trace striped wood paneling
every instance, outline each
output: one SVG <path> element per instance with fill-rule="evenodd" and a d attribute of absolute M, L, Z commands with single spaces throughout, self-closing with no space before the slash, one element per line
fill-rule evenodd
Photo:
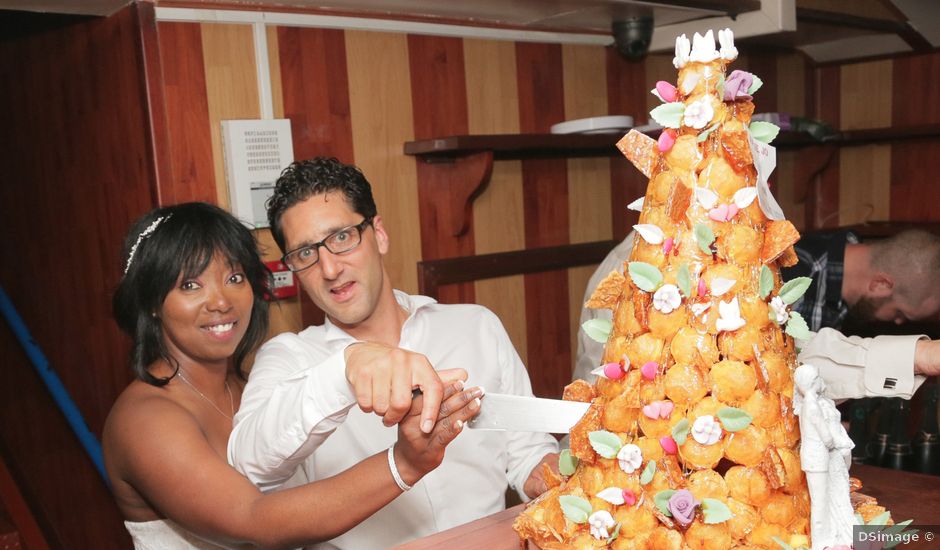
<path fill-rule="evenodd" d="M 415 138 L 426 139 L 443 135 L 465 135 L 468 129 L 467 94 L 462 38 L 408 35 L 408 48 Z M 465 205 L 454 198 L 468 192 L 465 186 L 476 184 L 462 177 L 469 172 L 460 168 L 462 158 L 452 164 L 430 165 L 416 158 L 421 229 L 422 258 L 430 259 L 472 255 L 474 251 L 474 229 L 472 215 L 468 221 L 469 227 L 462 235 L 454 236 L 450 222 L 458 215 L 463 215 Z M 444 286 L 440 290 L 440 301 L 449 303 L 474 302 L 474 285 L 469 283 Z"/>
<path fill-rule="evenodd" d="M 525 286 L 529 373 L 536 395 L 558 397 L 562 389 L 570 380 L 571 364 L 568 281 L 566 271 L 525 275 Z M 551 125 L 564 119 L 564 93 L 561 46 L 554 44 L 516 43 L 516 53 L 521 131 L 531 133 L 548 132 Z M 526 248 L 566 244 L 569 237 L 567 169 L 565 159 L 531 159 L 522 161 Z"/>
<path fill-rule="evenodd" d="M 934 167 L 940 155 L 940 141 L 935 139 L 891 145 L 891 205 L 890 214 L 892 220 L 931 221 L 940 220 L 940 214 L 936 206 L 940 201 L 940 188 L 937 184 Z M 896 126 L 940 123 L 940 54 L 934 53 L 924 55 L 900 57 L 893 61 L 893 75 L 894 89 L 892 109 L 892 122 Z"/>
<path fill-rule="evenodd" d="M 421 231 L 418 212 L 418 193 L 415 160 L 402 154 L 403 143 L 414 139 L 411 86 L 409 79 L 402 76 L 409 72 L 408 45 L 405 35 L 346 30 L 345 39 L 348 70 L 352 141 L 357 165 L 363 170 L 372 185 L 374 197 L 391 242 L 391 249 L 385 259 L 385 265 L 395 287 L 412 293 L 417 291 L 416 262 L 421 259 Z"/>
<path fill-rule="evenodd" d="M 215 164 L 210 133 L 209 113 L 203 56 L 202 25 L 195 23 L 159 23 L 158 32 L 165 90 L 167 125 L 171 150 L 172 178 L 160 182 L 160 198 L 163 204 L 175 204 L 190 201 L 218 202 L 214 168 Z"/>
<path fill-rule="evenodd" d="M 647 78 L 646 63 L 639 63 L 626 60 L 614 48 L 606 48 L 607 100 L 610 114 L 632 115 L 636 126 L 646 124 L 648 119 L 647 96 L 652 85 L 647 86 Z M 619 154 L 610 159 L 611 181 L 611 195 L 610 212 L 614 239 L 623 239 L 638 219 L 638 214 L 626 209 L 626 205 L 645 193 L 648 182 L 644 176 L 628 161 Z"/>
<path fill-rule="evenodd" d="M 884 144 L 856 147 L 842 147 L 839 160 L 840 183 L 839 204 L 839 225 L 848 225 L 873 220 L 888 220 L 890 216 L 890 180 L 891 146 Z M 842 130 L 890 127 L 892 114 L 892 60 L 843 65 L 841 69 L 840 117 Z"/>
<path fill-rule="evenodd" d="M 839 158 L 841 152 L 837 149 L 827 169 L 813 181 L 807 195 L 805 224 L 807 229 L 831 228 L 838 225 L 838 217 L 840 193 Z M 828 124 L 835 130 L 841 129 L 840 91 L 841 87 L 841 72 L 839 66 L 817 67 L 814 76 L 816 107 L 815 118 Z"/>
<path fill-rule="evenodd" d="M 568 181 L 569 243 L 578 243 L 612 239 L 612 230 L 610 210 L 611 194 L 610 160 L 606 158 L 584 158 L 580 159 L 568 159 Z M 565 119 L 572 120 L 609 114 L 605 48 L 596 46 L 564 45 L 562 51 Z M 568 269 L 569 315 L 569 339 L 573 363 L 584 292 L 595 265 Z"/>
<path fill-rule="evenodd" d="M 514 134 L 519 132 L 519 113 L 515 47 L 512 42 L 474 39 L 465 39 L 463 47 L 467 98 L 468 132 L 472 134 Z M 499 161 L 494 164 L 489 186 L 473 204 L 475 255 L 525 249 L 522 170 L 520 161 Z M 526 364 L 527 352 L 526 317 L 524 276 L 517 275 L 474 282 L 476 302 L 489 308 L 500 318 L 522 360 Z"/>
<path fill-rule="evenodd" d="M 251 25 L 223 24 L 201 24 L 201 31 L 210 132 L 216 188 L 217 203 L 226 208 L 230 207 L 229 191 L 225 175 L 221 134 L 221 120 L 260 118 L 260 110 L 252 30 Z"/>

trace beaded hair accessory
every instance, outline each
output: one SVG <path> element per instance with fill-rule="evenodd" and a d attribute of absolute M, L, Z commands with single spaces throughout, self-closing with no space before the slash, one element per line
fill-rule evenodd
<path fill-rule="evenodd" d="M 126 265 L 124 271 L 124 275 L 126 275 L 132 263 L 135 254 L 138 247 L 142 241 L 154 233 L 155 231 L 162 222 L 170 218 L 172 214 L 156 218 L 146 229 L 139 234 L 133 246 L 131 247 Z"/>

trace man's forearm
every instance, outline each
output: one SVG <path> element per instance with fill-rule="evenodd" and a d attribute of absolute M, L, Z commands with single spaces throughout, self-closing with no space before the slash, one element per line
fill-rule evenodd
<path fill-rule="evenodd" d="M 940 375 L 940 340 L 932 340 L 924 339 L 917 342 L 915 350 L 914 367 L 914 373 L 926 376 L 935 376 Z"/>

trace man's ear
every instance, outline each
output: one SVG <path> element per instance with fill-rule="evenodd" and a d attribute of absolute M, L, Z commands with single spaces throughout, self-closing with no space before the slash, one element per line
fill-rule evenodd
<path fill-rule="evenodd" d="M 879 272 L 874 274 L 869 281 L 868 288 L 870 297 L 877 298 L 887 298 L 892 296 L 895 282 L 892 277 L 884 273 Z"/>
<path fill-rule="evenodd" d="M 387 254 L 389 247 L 389 238 L 384 228 L 384 224 L 381 216 L 377 215 L 373 218 L 372 225 L 374 230 L 379 252 L 383 255 Z"/>

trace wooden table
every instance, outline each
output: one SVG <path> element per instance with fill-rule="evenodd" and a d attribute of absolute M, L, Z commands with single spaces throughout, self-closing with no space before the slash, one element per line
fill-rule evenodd
<path fill-rule="evenodd" d="M 861 492 L 876 498 L 880 504 L 890 510 L 895 521 L 902 521 L 913 518 L 916 525 L 940 525 L 940 477 L 854 464 L 850 475 L 861 480 L 863 484 Z M 522 510 L 523 504 L 480 519 L 397 547 L 400 550 L 476 549 L 491 550 L 519 550 L 521 546 L 518 536 L 512 529 L 512 523 Z M 940 544 L 936 539 L 932 545 L 909 545 L 896 547 L 905 550 L 919 548 L 939 548 Z"/>

